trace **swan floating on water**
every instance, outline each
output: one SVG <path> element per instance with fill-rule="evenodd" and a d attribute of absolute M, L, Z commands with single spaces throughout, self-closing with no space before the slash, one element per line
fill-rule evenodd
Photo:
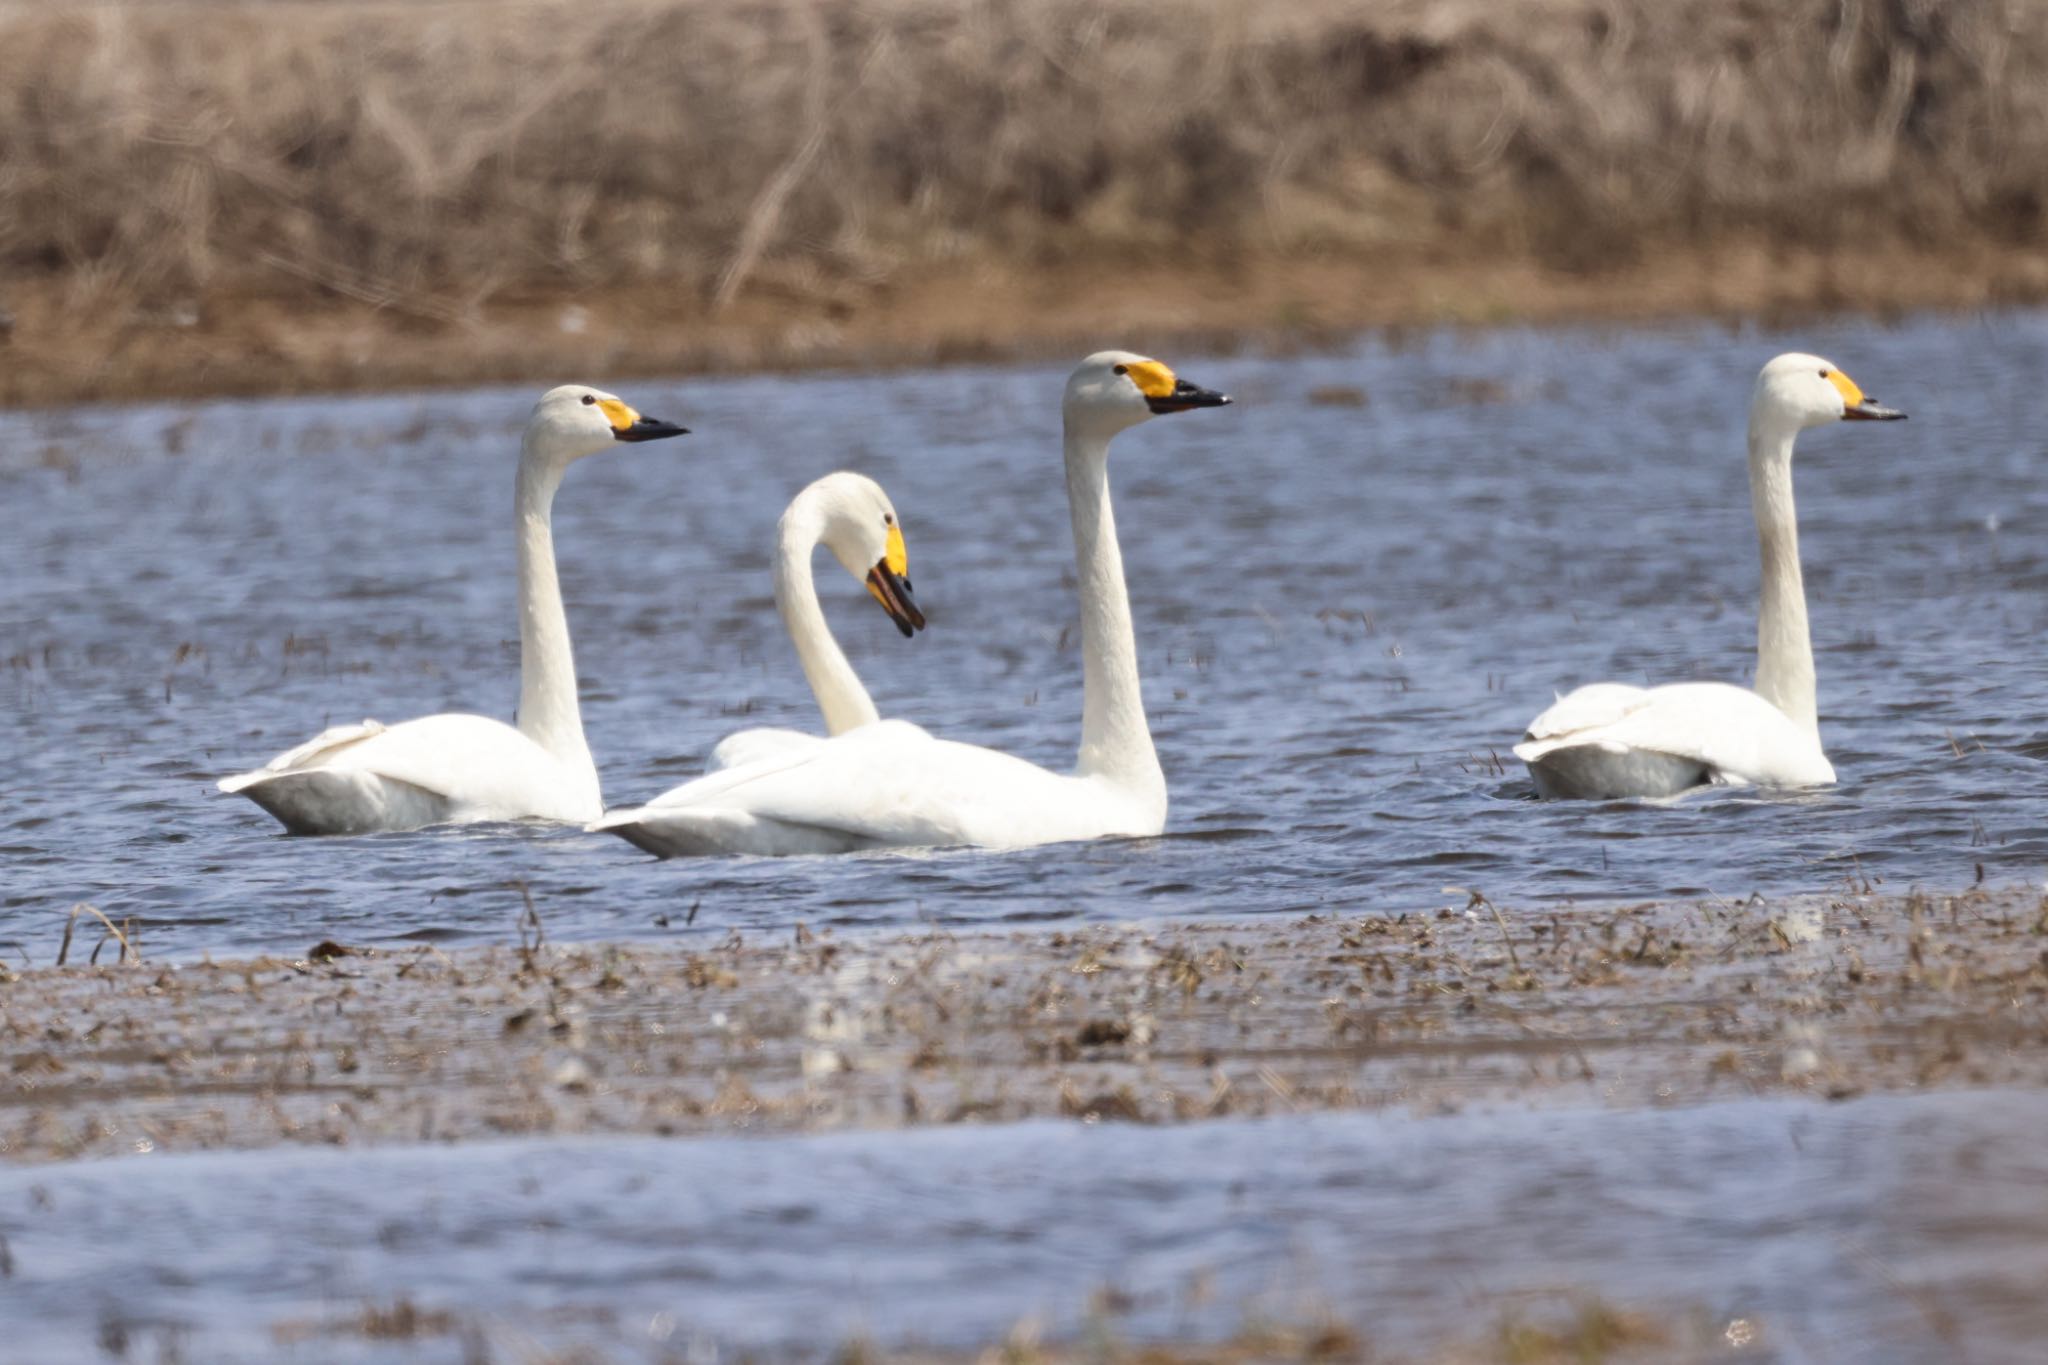
<path fill-rule="evenodd" d="M 387 727 L 373 720 L 329 729 L 257 770 L 221 779 L 219 790 L 248 797 L 295 834 L 353 834 L 414 829 L 441 823 L 532 818 L 583 824 L 603 813 L 598 774 L 582 730 L 569 633 L 558 580 L 550 521 L 553 498 L 569 465 L 621 442 L 642 442 L 686 435 L 686 428 L 641 415 L 615 396 L 584 385 L 553 388 L 538 400 L 525 430 L 516 482 L 521 670 L 517 728 L 476 714 L 439 714 Z"/>
<path fill-rule="evenodd" d="M 773 585 L 776 603 L 823 716 L 827 736 L 835 736 L 880 720 L 874 702 L 830 632 L 816 594 L 811 565 L 814 550 L 823 543 L 848 573 L 863 582 L 906 639 L 925 627 L 925 619 L 912 598 L 904 539 L 896 510 L 878 483 L 862 475 L 842 470 L 814 481 L 791 501 L 779 522 Z M 755 728 L 730 735 L 713 750 L 709 766 L 715 771 L 806 750 L 824 742 L 820 736 L 783 728 Z"/>
<path fill-rule="evenodd" d="M 1551 798 L 1667 797 L 1704 784 L 1798 787 L 1832 784 L 1836 775 L 1821 746 L 1817 720 L 1816 677 L 1798 549 L 1791 466 L 1796 438 L 1805 429 L 1844 420 L 1900 420 L 1907 414 L 1874 403 L 1839 368 L 1819 357 L 1795 353 L 1778 356 L 1763 367 L 1753 395 L 1748 432 L 1749 478 L 1761 552 L 1762 583 L 1758 625 L 1758 660 L 1754 690 L 1714 681 L 1645 688 L 1602 682 L 1575 689 L 1537 717 L 1513 752 L 1526 763 L 1540 795 Z"/>
<path fill-rule="evenodd" d="M 1164 829 L 1168 795 L 1143 708 L 1132 619 L 1109 497 L 1107 453 L 1115 435 L 1157 414 L 1225 405 L 1229 398 L 1179 379 L 1166 365 L 1139 355 L 1109 350 L 1090 357 L 1068 379 L 1063 404 L 1066 481 L 1076 550 L 1084 669 L 1084 716 L 1078 761 L 1072 774 L 1057 774 L 995 750 L 934 738 L 915 725 L 895 719 L 866 724 L 814 744 L 718 771 L 667 792 L 646 806 L 612 812 L 589 827 L 614 833 L 657 855 L 834 853 L 872 847 L 961 845 L 1010 847 L 1112 836 L 1155 835 Z"/>

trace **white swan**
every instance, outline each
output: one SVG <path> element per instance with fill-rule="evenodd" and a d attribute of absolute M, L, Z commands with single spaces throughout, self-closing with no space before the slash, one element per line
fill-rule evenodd
<path fill-rule="evenodd" d="M 815 590 L 811 564 L 815 549 L 823 543 L 847 572 L 862 580 L 906 639 L 926 625 L 912 598 L 902 529 L 893 505 L 875 480 L 843 470 L 816 480 L 793 498 L 779 521 L 774 577 L 775 600 L 830 735 L 838 735 L 880 719 L 875 704 L 829 630 Z M 806 750 L 824 742 L 820 736 L 783 728 L 755 728 L 726 737 L 714 750 L 709 765 L 715 771 Z"/>
<path fill-rule="evenodd" d="M 440 714 L 388 727 L 371 720 L 332 728 L 256 770 L 220 780 L 219 789 L 248 797 L 295 834 L 350 834 L 413 829 L 446 822 L 532 818 L 581 823 L 603 812 L 598 775 L 581 727 L 575 670 L 554 555 L 549 513 L 556 490 L 571 463 L 622 442 L 639 442 L 685 435 L 684 427 L 641 416 L 617 397 L 583 385 L 553 388 L 538 400 L 525 431 L 516 481 L 521 669 L 517 728 L 474 714 Z"/>
<path fill-rule="evenodd" d="M 1749 478 L 1761 552 L 1762 586 L 1758 625 L 1758 661 L 1754 691 L 1715 681 L 1644 688 L 1615 683 L 1592 684 L 1572 691 L 1532 721 L 1514 752 L 1526 763 L 1542 797 L 1591 799 L 1669 796 L 1706 783 L 1795 787 L 1831 784 L 1836 776 L 1821 746 L 1817 722 L 1816 679 L 1798 549 L 1791 466 L 1796 436 L 1805 429 L 1842 420 L 1898 420 L 1906 415 L 1873 402 L 1839 368 L 1819 357 L 1795 353 L 1778 356 L 1763 367 L 1753 395 L 1748 432 Z"/>
<path fill-rule="evenodd" d="M 862 726 L 807 749 L 716 772 L 673 790 L 644 807 L 615 812 L 592 824 L 659 855 L 830 853 L 868 847 L 958 845 L 1009 847 L 1119 835 L 1154 835 L 1164 828 L 1168 794 L 1143 709 L 1134 632 L 1109 497 L 1107 458 L 1112 437 L 1157 413 L 1223 405 L 1230 399 L 1180 380 L 1162 363 L 1125 352 L 1103 352 L 1086 360 L 1067 382 L 1064 399 L 1066 481 L 1076 547 L 1084 666 L 1084 717 L 1075 772 L 1064 776 L 990 749 L 934 738 L 914 725 L 892 719 Z"/>

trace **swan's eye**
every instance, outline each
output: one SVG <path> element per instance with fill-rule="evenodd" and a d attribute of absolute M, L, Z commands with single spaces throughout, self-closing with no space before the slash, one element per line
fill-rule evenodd
<path fill-rule="evenodd" d="M 884 526 L 894 526 L 894 521 L 893 514 L 885 513 L 883 518 Z"/>
<path fill-rule="evenodd" d="M 1829 378 L 1830 373 L 1827 369 L 1823 369 L 1818 372 L 1820 378 L 1825 379 Z"/>
<path fill-rule="evenodd" d="M 1121 376 L 1128 374 L 1128 367 L 1123 364 L 1118 364 L 1114 366 L 1114 373 Z"/>
<path fill-rule="evenodd" d="M 584 394 L 581 401 L 585 405 L 595 405 L 597 401 L 596 397 L 591 394 Z"/>

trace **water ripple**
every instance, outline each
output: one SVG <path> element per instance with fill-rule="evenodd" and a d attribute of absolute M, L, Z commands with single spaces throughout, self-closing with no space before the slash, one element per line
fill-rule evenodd
<path fill-rule="evenodd" d="M 1 934 L 45 958 L 73 901 L 141 920 L 154 954 L 302 948 L 319 939 L 506 938 L 528 891 L 558 938 L 669 933 L 767 929 L 806 918 L 872 926 L 1324 909 L 1416 909 L 1454 875 L 1496 899 L 1560 900 L 2035 877 L 2048 859 L 2041 812 L 2048 708 L 2048 481 L 2036 477 L 2048 427 L 2048 316 L 1882 327 L 1845 323 L 1794 334 L 1697 328 L 1451 334 L 1315 357 L 1178 359 L 1191 374 L 1261 400 L 1147 426 L 1119 444 L 1114 477 L 1155 728 L 1175 801 L 1168 838 L 1073 849 L 660 865 L 609 839 L 518 825 L 329 842 L 282 839 L 254 808 L 214 793 L 211 777 L 258 762 L 331 722 L 463 708 L 508 716 L 517 687 L 508 503 L 522 391 L 0 414 L 0 470 L 12 526 L 0 549 L 0 700 L 11 736 Z M 884 711 L 1056 766 L 1071 761 L 1081 695 L 1057 428 L 1058 366 L 1004 372 L 1003 389 L 1044 395 L 991 428 L 970 375 L 721 379 L 629 386 L 640 403 L 687 415 L 700 434 L 687 457 L 624 453 L 584 462 L 567 481 L 556 518 L 592 742 L 613 801 L 646 797 L 697 770 L 712 743 L 740 724 L 815 726 L 815 714 L 766 595 L 771 528 L 789 494 L 836 464 L 880 477 L 903 513 L 932 630 L 908 643 L 820 558 L 827 611 Z M 1742 453 L 1743 403 L 1761 360 L 1792 345 L 1825 352 L 1914 414 L 1906 425 L 1811 432 L 1797 470 L 1827 738 L 1844 783 L 1828 793 L 1557 806 L 1536 802 L 1508 747 L 1555 690 L 1598 678 L 1747 677 L 1757 573 Z M 1369 389 L 1369 410 L 1313 405 L 1305 395 L 1331 384 Z M 1644 374 L 1687 403 L 1645 402 Z"/>

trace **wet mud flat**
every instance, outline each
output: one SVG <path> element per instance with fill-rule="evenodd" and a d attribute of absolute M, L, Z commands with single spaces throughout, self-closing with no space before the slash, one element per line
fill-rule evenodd
<path fill-rule="evenodd" d="M 1935 1087 L 2038 1087 L 2048 1071 L 2048 906 L 2035 891 L 1979 889 L 1957 894 L 1870 894 L 1561 908 L 1497 907 L 1482 899 L 1410 915 L 1109 926 L 1056 932 L 740 935 L 688 945 L 554 945 L 530 917 L 517 943 L 495 948 L 371 950 L 324 942 L 302 956 L 190 963 L 99 965 L 8 972 L 0 990 L 0 1154 L 17 1161 L 298 1144 L 437 1143 L 532 1135 L 793 1133 L 1066 1119 L 1147 1124 L 1348 1110 L 1436 1115 L 1495 1105 L 1635 1108 L 1792 1093 L 1834 1100 Z"/>

